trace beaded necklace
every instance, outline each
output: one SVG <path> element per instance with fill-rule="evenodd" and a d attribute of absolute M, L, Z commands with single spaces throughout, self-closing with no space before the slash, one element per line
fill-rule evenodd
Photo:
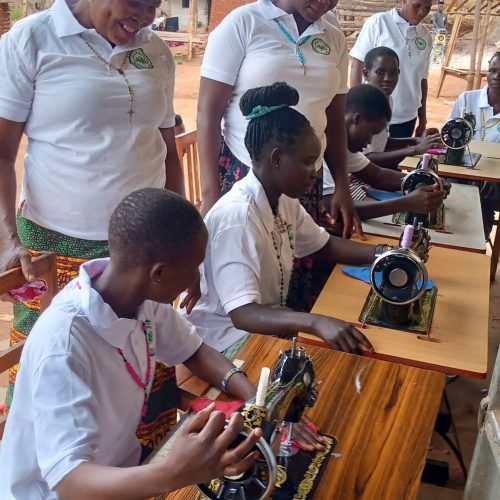
<path fill-rule="evenodd" d="M 396 24 L 401 35 L 404 38 L 407 51 L 409 59 L 413 58 L 412 57 L 411 51 L 410 44 L 409 45 L 410 40 L 403 32 L 398 22 Z"/>
<path fill-rule="evenodd" d="M 500 119 L 493 120 L 492 124 L 487 126 L 486 124 L 486 120 L 485 116 L 484 111 L 485 110 L 481 109 L 481 141 L 485 141 L 486 134 L 486 130 L 494 127 L 495 126 L 500 126 Z"/>
<path fill-rule="evenodd" d="M 124 69 L 128 59 L 130 51 L 126 52 L 125 56 L 122 63 L 119 67 L 113 65 L 97 52 L 97 51 L 88 41 L 84 40 L 84 41 L 93 54 L 97 57 L 97 59 L 103 63 L 107 66 L 109 73 L 109 68 L 113 68 L 124 80 L 126 84 L 129 97 L 130 106 L 128 111 L 130 123 L 132 123 L 132 116 L 135 112 L 133 108 L 134 98 L 133 91 L 128 79 L 125 73 Z"/>
<path fill-rule="evenodd" d="M 287 232 L 290 246 L 293 251 L 293 241 L 292 237 L 290 233 L 290 225 L 283 219 L 281 215 L 277 210 L 273 210 L 274 222 L 274 226 L 280 237 L 280 242 L 279 249 L 273 232 L 271 233 L 273 245 L 276 255 L 280 272 L 280 306 L 285 308 L 288 292 L 285 297 L 284 288 L 284 271 L 282 258 L 281 253 L 281 247 L 283 241 L 281 235 Z"/>
<path fill-rule="evenodd" d="M 307 43 L 310 40 L 311 36 L 306 36 L 299 44 L 297 41 L 281 23 L 276 19 L 274 19 L 278 26 L 280 30 L 286 37 L 289 41 L 295 48 L 295 51 L 302 66 L 305 75 L 305 65 L 304 56 L 302 52 L 301 47 Z"/>
<path fill-rule="evenodd" d="M 146 373 L 145 380 L 143 381 L 130 362 L 124 356 L 122 349 L 118 348 L 116 349 L 123 359 L 126 368 L 132 378 L 140 388 L 142 388 L 144 392 L 144 400 L 141 415 L 142 419 L 146 416 L 147 412 L 148 395 L 147 391 L 151 377 L 151 360 L 154 353 L 154 348 L 152 347 L 153 337 L 153 333 L 151 324 L 151 320 L 147 320 L 142 321 L 142 329 L 145 337 L 147 361 Z"/>

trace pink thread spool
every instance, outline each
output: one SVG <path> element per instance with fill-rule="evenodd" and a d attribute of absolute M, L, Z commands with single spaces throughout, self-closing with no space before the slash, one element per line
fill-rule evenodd
<path fill-rule="evenodd" d="M 424 153 L 422 159 L 422 163 L 420 169 L 424 170 L 428 170 L 429 168 L 429 164 L 432 157 L 432 155 L 428 153 Z"/>
<path fill-rule="evenodd" d="M 409 249 L 411 246 L 414 234 L 414 227 L 411 225 L 406 225 L 404 229 L 404 231 L 401 244 L 402 248 L 407 249 Z"/>

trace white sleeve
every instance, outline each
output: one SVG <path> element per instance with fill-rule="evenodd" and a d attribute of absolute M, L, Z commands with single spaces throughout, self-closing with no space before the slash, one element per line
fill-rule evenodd
<path fill-rule="evenodd" d="M 422 78 L 427 80 L 430 72 L 431 55 L 433 41 L 430 33 L 428 31 L 426 36 L 427 42 L 428 52 L 427 56 L 423 70 L 423 74 Z"/>
<path fill-rule="evenodd" d="M 175 78 L 176 65 L 170 50 L 164 43 L 164 42 L 160 40 L 166 51 L 166 54 L 162 57 L 166 57 L 167 63 L 167 73 L 165 77 L 165 92 L 167 99 L 167 107 L 164 118 L 159 128 L 170 128 L 175 126 L 174 96 Z"/>
<path fill-rule="evenodd" d="M 242 16 L 238 13 L 231 13 L 210 33 L 201 68 L 201 76 L 230 85 L 234 85 L 237 79 L 243 59 L 245 58 L 247 46 L 247 35 Z"/>
<path fill-rule="evenodd" d="M 224 311 L 228 314 L 233 310 L 250 303 L 261 303 L 260 285 L 261 263 L 263 253 L 263 246 L 266 236 L 263 231 L 259 231 L 256 224 L 248 223 L 244 226 L 238 226 L 225 229 L 216 235 L 211 243 L 211 266 L 214 286 Z"/>
<path fill-rule="evenodd" d="M 11 30 L 0 39 L 0 117 L 9 120 L 21 123 L 26 122 L 30 113 L 35 91 L 35 68 L 31 61 L 32 54 L 23 52 L 29 51 L 25 44 L 20 43 L 16 38 L 19 38 L 19 30 L 15 31 Z"/>
<path fill-rule="evenodd" d="M 306 211 L 302 205 L 298 204 L 297 221 L 295 239 L 295 244 L 294 255 L 298 258 L 302 258 L 312 254 L 322 249 L 329 240 L 330 236 L 325 229 L 317 225 L 312 218 Z"/>
<path fill-rule="evenodd" d="M 370 161 L 365 155 L 360 152 L 352 153 L 349 151 L 347 151 L 346 158 L 346 167 L 348 173 L 357 173 L 365 168 L 369 165 Z"/>
<path fill-rule="evenodd" d="M 356 40 L 356 41 L 349 54 L 350 56 L 359 60 L 363 62 L 367 52 L 376 46 L 377 30 L 376 21 L 373 15 L 365 22 Z"/>
<path fill-rule="evenodd" d="M 339 94 L 345 94 L 349 91 L 348 82 L 348 77 L 349 63 L 348 56 L 347 43 L 345 38 L 343 35 L 343 41 L 342 45 L 341 58 L 338 67 L 340 74 L 339 90 L 336 92 Z"/>
<path fill-rule="evenodd" d="M 168 366 L 175 366 L 183 363 L 196 353 L 202 343 L 202 339 L 198 335 L 195 328 L 190 322 L 175 311 L 170 305 L 164 304 L 155 304 L 156 348 L 157 360 Z"/>
<path fill-rule="evenodd" d="M 465 98 L 465 93 L 461 93 L 456 100 L 452 110 L 448 118 L 448 120 L 449 120 L 462 117 L 461 116 L 462 110 L 465 105 L 466 105 Z"/>
<path fill-rule="evenodd" d="M 38 462 L 42 476 L 51 490 L 79 465 L 83 462 L 92 461 L 97 450 L 99 442 L 99 427 L 96 416 L 97 415 L 96 400 L 93 393 L 91 376 L 86 367 L 90 366 L 90 362 L 78 361 L 71 355 L 54 355 L 44 359 L 34 372 L 32 398 L 35 438 Z"/>

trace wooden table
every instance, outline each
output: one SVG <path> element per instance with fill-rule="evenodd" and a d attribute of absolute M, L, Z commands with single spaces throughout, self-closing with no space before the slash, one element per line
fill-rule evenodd
<path fill-rule="evenodd" d="M 419 339 L 417 334 L 370 325 L 366 325 L 363 331 L 375 348 L 374 354 L 363 350 L 364 355 L 418 367 L 478 378 L 485 378 L 487 370 L 489 296 L 489 257 L 482 254 L 435 247 L 430 250 L 430 256 L 426 266 L 430 277 L 438 288 L 438 295 L 431 330 L 431 337 L 439 341 L 435 343 Z M 359 316 L 370 288 L 368 284 L 345 275 L 341 271 L 342 265 L 337 265 L 317 300 L 312 312 L 342 319 L 353 323 L 359 328 Z M 304 342 L 325 346 L 324 342 L 313 335 L 300 333 L 299 337 Z M 370 236 L 366 243 L 393 243 L 393 240 Z"/>
<path fill-rule="evenodd" d="M 335 452 L 342 454 L 340 458 L 331 458 L 315 495 L 318 500 L 338 498 L 344 500 L 363 498 L 370 499 L 388 498 L 395 499 L 410 499 L 416 496 L 428 447 L 444 386 L 444 376 L 438 373 L 309 346 L 306 351 L 313 357 L 320 391 L 317 403 L 308 413 L 325 433 L 335 435 L 339 441 Z M 255 334 L 247 345 L 237 354 L 237 358 L 244 359 L 244 367 L 253 383 L 258 381 L 261 368 L 265 365 L 271 367 L 278 358 L 280 349 L 289 348 L 289 342 Z M 195 499 L 198 490 L 192 486 L 169 495 L 168 500 Z"/>
<path fill-rule="evenodd" d="M 482 253 L 486 253 L 486 245 L 484 234 L 478 187 L 459 184 L 453 184 L 450 194 L 444 203 L 445 215 L 445 227 L 443 231 L 429 230 L 429 234 L 434 245 Z M 362 223 L 363 229 L 366 234 L 378 235 L 398 239 L 402 232 L 403 226 L 392 223 L 392 215 L 367 220 Z"/>

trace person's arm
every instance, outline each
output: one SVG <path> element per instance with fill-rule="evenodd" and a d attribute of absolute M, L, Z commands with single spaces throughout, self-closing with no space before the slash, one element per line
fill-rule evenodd
<path fill-rule="evenodd" d="M 358 85 L 362 83 L 362 71 L 364 66 L 364 62 L 354 57 L 352 57 L 350 77 L 350 86 L 351 88 Z"/>
<path fill-rule="evenodd" d="M 373 188 L 388 191 L 398 191 L 401 187 L 401 182 L 405 175 L 400 172 L 388 169 L 382 168 L 372 162 L 370 162 L 366 167 L 359 171 L 352 174 L 352 175 L 373 187 Z"/>
<path fill-rule="evenodd" d="M 198 377 L 208 382 L 213 386 L 222 389 L 221 383 L 224 377 L 234 366 L 232 362 L 219 352 L 205 344 L 202 344 L 195 354 L 183 363 L 190 371 Z M 242 373 L 237 373 L 229 379 L 227 388 L 229 394 L 239 399 L 247 400 L 251 398 L 255 395 L 256 388 Z"/>
<path fill-rule="evenodd" d="M 15 162 L 26 123 L 20 123 L 0 118 L 0 273 L 20 264 L 26 279 L 31 282 L 35 277 L 31 263 L 31 256 L 29 252 L 21 243 L 18 236 L 15 218 L 16 208 L 16 181 Z"/>
<path fill-rule="evenodd" d="M 221 131 L 221 122 L 234 87 L 224 83 L 201 76 L 197 117 L 198 143 L 200 163 L 200 169 L 202 188 L 202 205 L 201 212 L 204 216 L 218 199 L 221 194 L 218 166 L 222 138 Z"/>
<path fill-rule="evenodd" d="M 327 144 L 324 156 L 325 161 L 332 174 L 335 184 L 335 190 L 331 204 L 331 213 L 335 221 L 341 213 L 344 226 L 344 231 L 343 236 L 347 237 L 353 225 L 358 235 L 363 236 L 362 227 L 351 197 L 349 187 L 349 181 L 346 166 L 346 160 L 347 142 L 345 126 L 345 94 L 337 94 L 333 99 L 326 111 L 327 117 L 327 125 L 325 133 L 326 134 Z"/>
<path fill-rule="evenodd" d="M 163 139 L 167 147 L 167 155 L 165 159 L 165 167 L 166 177 L 165 188 L 175 192 L 185 197 L 185 191 L 183 171 L 178 155 L 175 140 L 175 127 L 170 127 L 168 128 L 161 128 L 160 131 Z"/>
<path fill-rule="evenodd" d="M 248 470 L 259 456 L 258 452 L 251 452 L 262 433 L 261 429 L 254 429 L 242 443 L 234 448 L 230 448 L 235 438 L 243 428 L 243 420 L 240 414 L 234 413 L 227 427 L 224 413 L 214 411 L 214 404 L 201 411 L 177 431 L 173 446 L 164 459 L 156 463 L 133 467 L 114 467 L 85 462 L 80 464 L 55 487 L 59 497 L 63 500 L 84 500 L 90 498 L 94 500 L 140 500 L 171 492 L 192 484 L 205 483 L 217 477 L 238 475 Z"/>
<path fill-rule="evenodd" d="M 418 124 L 415 132 L 415 136 L 420 137 L 424 134 L 427 124 L 427 114 L 426 109 L 428 89 L 428 82 L 427 78 L 421 79 L 421 89 L 422 95 L 421 106 L 418 110 Z"/>

